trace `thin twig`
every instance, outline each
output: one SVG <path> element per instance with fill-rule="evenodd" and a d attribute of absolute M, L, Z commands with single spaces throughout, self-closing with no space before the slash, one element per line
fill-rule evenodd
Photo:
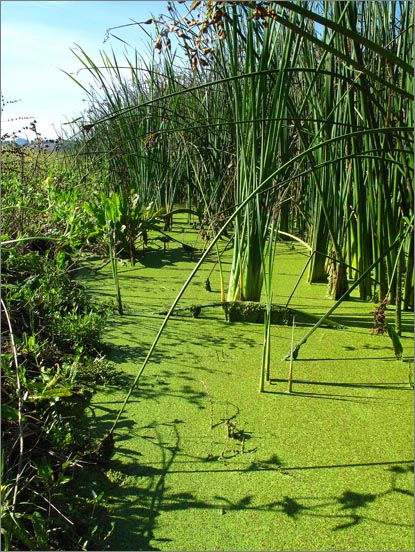
<path fill-rule="evenodd" d="M 66 522 L 73 526 L 74 526 L 74 523 L 68 518 L 55 506 L 53 504 L 50 500 L 33 489 L 32 488 L 32 492 L 39 497 L 46 501 L 49 507 L 50 508 L 57 512 Z"/>
<path fill-rule="evenodd" d="M 1 303 L 7 322 L 10 334 L 10 341 L 16 373 L 16 386 L 18 405 L 17 404 L 18 418 L 19 444 L 19 453 L 18 468 L 16 476 L 12 504 L 14 510 L 17 500 L 19 481 L 21 476 L 23 464 L 24 441 L 22 411 L 23 403 L 21 392 L 21 382 L 19 372 L 19 367 L 16 348 L 11 323 L 6 306 L 2 298 Z"/>

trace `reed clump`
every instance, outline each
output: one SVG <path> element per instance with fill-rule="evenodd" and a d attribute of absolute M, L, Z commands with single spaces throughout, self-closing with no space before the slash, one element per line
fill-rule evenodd
<path fill-rule="evenodd" d="M 80 138 L 76 162 L 98 168 L 106 195 L 122 190 L 126 197 L 127 224 L 132 193 L 169 212 L 176 203 L 187 208 L 189 224 L 199 224 L 205 240 L 203 253 L 171 306 L 115 422 L 121 414 L 182 294 L 210 251 L 216 249 L 221 282 L 221 301 L 266 301 L 263 364 L 267 373 L 270 360 L 271 285 L 273 273 L 280 268 L 274 247 L 277 237 L 299 240 L 309 248 L 308 282 L 328 281 L 328 293 L 335 303 L 291 351 L 296 356 L 301 345 L 357 287 L 361 300 L 387 300 L 396 305 L 396 325 L 399 330 L 400 310 L 413 308 L 413 62 L 413 5 L 406 2 L 329 2 L 308 4 L 297 2 L 194 2 L 184 18 L 177 5 L 169 4 L 169 12 L 154 24 L 154 54 L 147 60 L 135 53 L 123 63 L 103 53 L 96 63 L 81 48 L 76 54 L 83 69 L 88 71 L 96 84 L 87 93 L 90 105 L 86 117 L 79 126 Z M 226 238 L 232 249 L 232 261 L 228 275 L 224 274 L 219 244 Z M 222 220 L 220 228 L 213 223 Z"/>
<path fill-rule="evenodd" d="M 350 282 L 355 280 L 385 252 L 401 233 L 402 246 L 390 249 L 383 260 L 358 284 L 361 299 L 376 297 L 382 301 L 387 295 L 393 304 L 402 295 L 402 309 L 413 308 L 413 188 L 412 130 L 413 126 L 412 4 L 404 2 L 364 3 L 325 3 L 307 7 L 298 2 L 248 3 L 197 2 L 191 6 L 189 18 L 183 18 L 178 5 L 170 6 L 168 15 L 159 17 L 152 36 L 155 48 L 149 59 L 136 53 L 122 61 L 103 53 L 100 62 L 95 62 L 80 48 L 76 54 L 83 68 L 91 74 L 96 86 L 87 91 L 90 106 L 80 128 L 78 164 L 88 164 L 101 174 L 105 191 L 125 194 L 127 214 L 137 193 L 144 204 L 154 203 L 155 208 L 171 210 L 175 204 L 183 204 L 209 222 L 229 213 L 256 189 L 256 193 L 232 223 L 233 259 L 227 287 L 227 300 L 261 300 L 270 244 L 270 227 L 304 238 L 314 253 L 308 272 L 309 283 L 329 280 L 329 293 L 335 300 L 344 295 Z M 203 226 L 209 237 L 219 230 L 213 225 Z"/>

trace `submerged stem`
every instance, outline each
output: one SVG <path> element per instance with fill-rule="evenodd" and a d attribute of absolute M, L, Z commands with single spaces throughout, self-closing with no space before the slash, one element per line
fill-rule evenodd
<path fill-rule="evenodd" d="M 307 340 L 329 317 L 334 311 L 350 294 L 359 284 L 361 280 L 367 276 L 373 269 L 395 246 L 399 244 L 399 240 L 396 240 L 375 262 L 371 264 L 367 270 L 363 272 L 360 276 L 352 285 L 319 320 L 296 345 L 292 353 L 287 354 L 284 358 L 285 361 L 291 358 L 291 355 L 295 359 L 297 358 L 300 348 Z"/>

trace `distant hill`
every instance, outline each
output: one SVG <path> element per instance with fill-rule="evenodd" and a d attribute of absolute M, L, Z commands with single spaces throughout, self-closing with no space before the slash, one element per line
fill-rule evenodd
<path fill-rule="evenodd" d="M 70 140 L 55 139 L 43 139 L 32 141 L 30 141 L 24 138 L 19 137 L 12 140 L 8 139 L 1 142 L 2 145 L 11 144 L 13 143 L 20 147 L 27 146 L 37 149 L 45 151 L 61 151 L 64 149 L 68 149 L 72 147 L 74 143 Z"/>
<path fill-rule="evenodd" d="M 28 140 L 23 138 L 16 138 L 15 141 L 18 145 L 23 145 L 28 143 Z"/>

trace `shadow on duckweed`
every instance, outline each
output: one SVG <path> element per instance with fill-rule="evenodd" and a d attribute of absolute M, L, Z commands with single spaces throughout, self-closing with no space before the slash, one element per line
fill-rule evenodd
<path fill-rule="evenodd" d="M 180 419 L 161 424 L 151 424 L 143 429 L 152 430 L 153 434 L 143 437 L 159 450 L 160 460 L 150 466 L 137 462 L 137 453 L 132 454 L 133 461 L 129 463 L 115 459 L 111 461 L 109 469 L 96 470 L 93 484 L 104 490 L 111 516 L 115 523 L 115 529 L 109 543 L 112 550 L 163 550 L 163 544 L 174 542 L 175 538 L 156 536 L 161 517 L 170 513 L 191 510 L 195 511 L 216 512 L 221 516 L 235 512 L 269 512 L 297 521 L 308 517 L 325 519 L 328 531 L 335 532 L 348 530 L 361 523 L 389 526 L 409 530 L 412 524 L 391 519 L 386 515 L 381 517 L 377 508 L 372 516 L 371 508 L 382 499 L 395 493 L 412 498 L 412 493 L 400 479 L 413 472 L 413 461 L 404 460 L 400 461 L 300 466 L 284 466 L 282 460 L 275 454 L 261 462 L 251 462 L 237 468 L 221 463 L 221 467 L 208 468 L 206 462 L 200 461 L 190 469 L 180 469 L 179 455 L 183 453 L 178 427 Z M 206 473 L 213 478 L 224 473 L 238 473 L 242 476 L 261 472 L 260 477 L 281 475 L 294 477 L 296 473 L 317 470 L 352 470 L 369 468 L 382 469 L 390 473 L 388 484 L 380 492 L 361 492 L 347 487 L 340 494 L 329 494 L 325 496 L 284 494 L 276 499 L 261 502 L 254 492 L 232 499 L 225 494 L 214 494 L 210 499 L 202 498 L 194 491 L 173 492 L 168 484 L 168 476 Z M 170 429 L 174 437 L 168 446 L 164 441 L 161 426 Z M 117 501 L 113 501 L 111 494 L 116 488 Z M 128 451 L 122 450 L 123 455 Z"/>
<path fill-rule="evenodd" d="M 175 247 L 169 248 L 168 243 L 165 248 L 163 247 L 159 249 L 149 249 L 143 252 L 139 255 L 137 264 L 146 268 L 157 269 L 169 266 L 173 266 L 178 264 L 187 263 L 196 264 L 200 257 L 201 253 L 197 250 L 189 252 L 180 247 Z"/>
<path fill-rule="evenodd" d="M 374 525 L 395 527 L 404 533 L 404 543 L 410 542 L 411 526 L 405 518 L 411 507 L 396 501 L 403 513 L 395 519 L 380 501 L 387 498 L 387 506 L 393 506 L 391 499 L 410 500 L 412 496 L 407 479 L 413 469 L 412 461 L 368 462 L 320 465 L 288 465 L 282 460 L 285 454 L 282 449 L 260 461 L 256 459 L 256 439 L 245 433 L 247 444 L 244 452 L 241 442 L 224 437 L 211 448 L 191 442 L 191 448 L 184 445 L 186 430 L 183 420 L 175 419 L 170 422 L 152 422 L 140 427 L 129 411 L 120 418 L 115 436 L 115 454 L 106 466 L 90 466 L 92 475 L 85 480 L 84 491 L 89 492 L 91 485 L 99 492 L 103 490 L 110 517 L 116 524 L 110 543 L 111 550 L 149 550 L 178 549 L 175 543 L 188 541 L 192 547 L 193 531 L 211 531 L 205 517 L 216 512 L 218 526 L 228 526 L 229 535 L 238 523 L 245 524 L 246 533 L 258 532 L 252 517 L 259 512 L 272 513 L 275 538 L 290 527 L 289 523 L 299 524 L 308 519 L 322 520 L 326 533 L 351 535 L 341 541 L 343 546 L 349 541 L 356 546 L 355 528 L 364 524 L 370 530 Z M 199 387 L 200 374 L 216 374 L 233 376 L 230 365 L 236 350 L 243 351 L 239 358 L 260 343 L 262 329 L 248 324 L 230 325 L 224 321 L 219 322 L 227 337 L 217 332 L 209 333 L 206 320 L 189 320 L 177 316 L 169 322 L 163 337 L 167 342 L 157 346 L 150 363 L 156 365 L 157 374 L 143 376 L 130 401 L 133 409 L 148 401 L 151 405 L 142 415 L 153 417 L 155 410 L 168 419 L 181 415 L 179 410 L 171 416 L 171 412 L 179 402 L 192 406 L 192 418 L 204 409 L 209 416 L 209 396 Z M 377 397 L 377 390 L 407 391 L 401 383 L 338 383 L 297 379 L 293 384 L 303 386 L 293 397 L 325 399 L 324 406 L 330 405 L 329 400 L 347 401 L 354 414 L 356 407 L 352 402 L 376 404 L 375 417 L 381 409 L 376 406 L 396 397 Z M 158 329 L 161 319 L 149 313 L 135 314 L 140 298 L 134 297 L 132 313 L 113 322 L 108 332 L 121 328 L 123 344 L 114 344 L 110 358 L 118 363 L 132 364 L 127 369 L 132 372 L 143 361 L 148 347 L 137 341 L 140 331 Z M 91 416 L 100 434 L 110 427 L 125 390 L 134 379 L 134 374 L 126 376 L 123 388 L 103 390 Z M 145 267 L 158 268 L 183 261 L 183 253 L 166 250 L 139 259 Z M 336 321 L 361 327 L 364 334 L 374 318 L 367 314 L 362 316 L 347 309 L 346 314 L 340 313 Z M 363 361 L 368 359 L 354 350 L 355 338 L 354 334 L 347 349 L 355 358 L 320 359 L 326 361 Z M 139 285 L 142 267 L 136 267 L 127 273 L 125 283 Z M 279 394 L 278 385 L 286 380 L 272 379 L 267 393 L 261 396 L 268 405 L 271 394 Z M 226 397 L 226 384 L 233 391 L 233 381 L 225 379 L 212 395 Z M 284 429 L 276 422 L 272 439 L 282 430 L 282 438 L 291 436 L 292 428 Z M 306 545 L 317 546 L 306 525 L 302 529 Z M 137 291 L 143 298 L 152 285 L 152 277 Z M 223 549 L 242 549 L 240 542 L 223 542 Z M 272 542 L 259 540 L 255 549 L 270 549 Z M 211 349 L 212 364 L 196 348 Z M 232 515 L 250 512 L 251 518 L 233 520 Z M 379 470 L 372 482 L 366 473 L 368 469 Z M 316 481 L 307 475 L 320 472 L 324 481 Z M 272 404 L 271 416 L 277 417 L 278 405 Z M 153 309 L 153 299 L 147 299 L 143 306 Z M 286 335 L 278 336 L 279 343 L 285 348 Z M 196 420 L 191 432 L 203 431 Z M 186 525 L 179 525 L 184 522 L 179 512 L 187 512 Z M 364 344 L 365 350 L 386 348 Z M 174 345 L 187 343 L 188 350 L 180 349 Z M 405 456 L 397 446 L 395 458 Z M 307 401 L 299 400 L 294 410 Z M 393 360 L 383 356 L 372 360 Z M 302 446 L 307 447 L 308 432 Z M 316 406 L 313 400 L 308 415 Z M 301 359 L 310 363 L 319 359 Z M 389 448 L 382 456 L 388 458 Z M 361 416 L 367 415 L 365 406 Z M 335 477 L 339 472 L 346 477 Z M 347 402 L 335 404 L 344 407 Z M 384 530 L 386 540 L 390 535 Z M 242 377 L 236 377 L 243 385 Z"/>

